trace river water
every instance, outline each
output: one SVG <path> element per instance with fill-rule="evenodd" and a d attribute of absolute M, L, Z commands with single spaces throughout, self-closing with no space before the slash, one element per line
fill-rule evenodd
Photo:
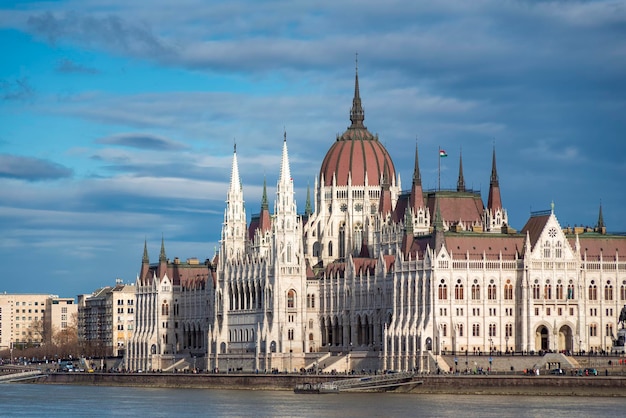
<path fill-rule="evenodd" d="M 158 389 L 126 387 L 78 386 L 29 384 L 2 384 L 0 388 L 0 416 L 5 417 L 87 417 L 305 417 L 344 418 L 359 417 L 541 417 L 623 417 L 626 403 L 625 398 L 572 397 L 554 396 L 513 396 L 394 394 L 390 393 L 305 395 L 284 391 L 256 391 L 200 389 Z"/>

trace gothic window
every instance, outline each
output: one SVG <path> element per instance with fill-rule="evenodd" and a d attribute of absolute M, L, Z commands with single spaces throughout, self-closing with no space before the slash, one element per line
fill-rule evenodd
<path fill-rule="evenodd" d="M 289 329 L 288 332 L 288 340 L 294 340 L 294 329 Z"/>
<path fill-rule="evenodd" d="M 290 308 L 295 308 L 295 291 L 293 290 L 289 290 L 287 294 L 287 307 Z"/>
<path fill-rule="evenodd" d="M 481 336 L 480 335 L 480 324 L 473 324 L 472 331 L 472 336 L 477 337 Z"/>
<path fill-rule="evenodd" d="M 345 230 L 345 224 L 342 224 L 339 229 L 339 237 L 338 248 L 339 258 L 341 259 L 345 258 L 345 247 L 346 243 L 345 241 L 346 237 Z"/>
<path fill-rule="evenodd" d="M 169 314 L 169 306 L 167 302 L 163 302 L 162 305 L 162 310 L 161 314 L 164 316 L 168 316 Z"/>
<path fill-rule="evenodd" d="M 563 299 L 563 285 L 559 282 L 556 286 L 556 299 L 560 300 Z"/>
<path fill-rule="evenodd" d="M 625 283 L 621 285 L 620 290 L 620 298 L 622 301 L 626 300 L 626 283 Z"/>
<path fill-rule="evenodd" d="M 533 299 L 540 299 L 541 295 L 540 294 L 540 285 L 539 285 L 536 280 L 535 283 L 533 286 Z"/>
<path fill-rule="evenodd" d="M 363 234 L 362 225 L 359 223 L 357 223 L 354 228 L 354 241 L 353 245 L 355 250 L 359 251 L 363 243 L 363 237 L 362 232 Z"/>
<path fill-rule="evenodd" d="M 496 285 L 494 284 L 489 284 L 488 289 L 488 299 L 491 300 L 495 300 L 497 295 L 496 289 Z"/>
<path fill-rule="evenodd" d="M 291 263 L 292 253 L 292 248 L 291 243 L 288 243 L 287 246 L 287 253 L 286 255 L 287 259 L 287 263 Z"/>
<path fill-rule="evenodd" d="M 613 288 L 609 281 L 606 286 L 605 284 L 604 299 L 608 301 L 614 300 L 613 299 Z"/>
<path fill-rule="evenodd" d="M 505 329 L 505 337 L 511 337 L 512 335 L 512 324 L 506 324 Z"/>
<path fill-rule="evenodd" d="M 573 283 L 570 282 L 568 286 L 567 300 L 568 299 L 574 299 L 574 295 L 575 295 L 574 291 L 574 287 Z"/>
<path fill-rule="evenodd" d="M 490 324 L 489 327 L 489 336 L 492 337 L 496 337 L 496 324 Z"/>
<path fill-rule="evenodd" d="M 606 334 L 605 332 L 606 336 L 610 337 L 614 337 L 613 332 L 613 325 L 611 324 L 606 324 L 605 328 Z"/>
<path fill-rule="evenodd" d="M 458 327 L 459 333 L 459 337 L 463 337 L 464 331 L 464 329 L 463 324 L 459 324 Z"/>
<path fill-rule="evenodd" d="M 442 324 L 441 331 L 442 329 L 442 337 L 447 337 L 447 324 Z"/>
<path fill-rule="evenodd" d="M 475 284 L 472 285 L 472 300 L 480 300 L 480 285 L 479 285 L 475 283 Z"/>
<path fill-rule="evenodd" d="M 455 287 L 455 298 L 456 300 L 460 300 L 464 299 L 464 291 L 463 286 L 460 279 L 459 279 Z"/>
<path fill-rule="evenodd" d="M 447 298 L 447 286 L 443 280 L 442 279 L 442 283 L 439 285 L 438 292 L 438 299 L 441 300 L 446 300 Z"/>
<path fill-rule="evenodd" d="M 510 282 L 510 280 L 507 280 L 507 281 L 504 288 L 504 298 L 507 300 L 512 300 L 513 298 L 513 286 Z"/>
<path fill-rule="evenodd" d="M 597 286 L 596 286 L 594 281 L 592 281 L 588 289 L 589 296 L 589 300 L 597 300 Z"/>
<path fill-rule="evenodd" d="M 544 299 L 551 299 L 552 297 L 552 287 L 549 283 L 544 286 Z"/>
<path fill-rule="evenodd" d="M 560 241 L 556 243 L 555 256 L 557 258 L 561 258 L 562 256 L 562 244 Z"/>
<path fill-rule="evenodd" d="M 596 337 L 597 335 L 597 324 L 591 324 L 589 328 L 589 336 L 592 337 Z"/>
<path fill-rule="evenodd" d="M 328 253 L 329 257 L 332 257 L 333 255 L 333 245 L 332 240 L 330 243 L 329 241 L 328 248 Z"/>
<path fill-rule="evenodd" d="M 550 242 L 548 241 L 546 241 L 544 245 L 544 258 L 550 258 Z"/>

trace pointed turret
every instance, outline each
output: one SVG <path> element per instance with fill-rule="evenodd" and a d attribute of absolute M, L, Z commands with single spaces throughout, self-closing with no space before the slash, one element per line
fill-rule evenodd
<path fill-rule="evenodd" d="M 418 146 L 416 141 L 415 152 L 414 169 L 410 199 L 410 205 L 415 214 L 420 208 L 424 208 L 423 193 L 420 170 L 419 167 Z"/>
<path fill-rule="evenodd" d="M 353 102 L 350 114 L 350 119 L 352 123 L 349 129 L 354 129 L 358 128 L 362 129 L 366 129 L 363 123 L 364 119 L 364 112 L 362 107 L 359 89 L 358 72 L 358 58 L 357 62 L 355 74 L 355 89 L 354 93 Z"/>
<path fill-rule="evenodd" d="M 460 192 L 464 192 L 466 191 L 463 172 L 462 152 L 460 153 L 459 164 L 459 172 L 457 184 L 457 191 Z"/>
<path fill-rule="evenodd" d="M 310 187 L 308 183 L 307 186 L 307 193 L 305 207 L 305 217 L 308 218 L 312 215 L 313 212 L 312 207 L 310 193 Z"/>
<path fill-rule="evenodd" d="M 266 179 L 264 176 L 263 189 L 262 199 L 261 206 L 261 211 L 266 210 L 268 210 L 269 206 L 268 205 L 267 191 L 266 186 Z"/>
<path fill-rule="evenodd" d="M 379 213 L 384 216 L 392 212 L 392 206 L 390 186 L 389 173 L 389 168 L 385 159 L 383 170 L 381 185 L 381 191 L 379 203 Z"/>
<path fill-rule="evenodd" d="M 493 149 L 492 160 L 492 168 L 490 182 L 490 187 L 489 192 L 487 209 L 488 209 L 494 212 L 497 210 L 502 209 L 501 195 L 500 194 L 499 183 L 496 165 L 496 158 L 495 145 Z"/>
<path fill-rule="evenodd" d="M 269 212 L 269 208 L 267 194 L 266 180 L 264 177 L 263 188 L 263 192 L 261 206 L 261 211 L 259 215 L 259 223 L 258 228 L 263 232 L 268 231 L 271 227 L 271 217 Z"/>
<path fill-rule="evenodd" d="M 162 235 L 162 239 L 160 253 L 159 257 L 158 276 L 159 278 L 163 278 L 166 275 L 167 271 L 167 259 L 165 249 L 164 241 L 164 237 Z"/>
<path fill-rule="evenodd" d="M 602 206 L 602 204 L 600 204 L 599 211 L 598 219 L 596 228 L 598 233 L 599 232 L 603 234 L 606 233 L 606 229 L 603 217 Z"/>
<path fill-rule="evenodd" d="M 284 137 L 282 153 L 281 165 L 279 183 L 282 184 L 289 184 L 292 180 L 290 172 L 290 168 L 288 156 L 286 136 L 286 130 L 284 133 Z"/>
<path fill-rule="evenodd" d="M 282 152 L 281 165 L 279 179 L 277 185 L 277 197 L 275 205 L 275 214 L 279 213 L 288 214 L 295 214 L 295 206 L 293 180 L 291 177 L 286 135 L 286 131 L 285 130 Z"/>
<path fill-rule="evenodd" d="M 222 231 L 222 246 L 221 251 L 222 257 L 219 258 L 219 263 L 226 262 L 226 254 L 235 256 L 243 253 L 245 247 L 247 227 L 247 223 L 243 195 L 243 191 L 239 174 L 236 144 L 234 144 L 230 183 L 227 195 L 226 206 Z"/>
<path fill-rule="evenodd" d="M 147 247 L 147 240 L 144 240 L 144 248 L 142 262 L 144 264 L 149 264 L 149 257 Z"/>
<path fill-rule="evenodd" d="M 161 248 L 160 251 L 159 262 L 162 262 L 167 261 L 165 249 L 164 242 L 164 237 L 162 236 Z"/>

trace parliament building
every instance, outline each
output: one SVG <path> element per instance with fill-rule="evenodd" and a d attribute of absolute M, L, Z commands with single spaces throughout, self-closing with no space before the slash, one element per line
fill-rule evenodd
<path fill-rule="evenodd" d="M 235 148 L 218 253 L 207 261 L 168 259 L 163 240 L 158 263 L 150 263 L 146 245 L 136 285 L 136 325 L 125 360 L 128 370 L 191 368 L 211 370 L 272 371 L 311 369 L 322 371 L 360 369 L 427 370 L 437 366 L 437 356 L 442 352 L 464 353 L 565 351 L 610 351 L 617 332 L 619 314 L 626 301 L 626 236 L 606 234 L 601 206 L 595 227 L 565 227 L 560 225 L 554 209 L 533 213 L 520 230 L 511 228 L 501 195 L 494 148 L 491 160 L 489 189 L 486 206 L 480 192 L 466 188 L 461 157 L 456 190 L 425 190 L 422 186 L 417 145 L 410 187 L 404 191 L 390 155 L 380 140 L 365 127 L 357 72 L 349 128 L 330 145 L 303 211 L 298 213 L 290 169 L 286 133 L 282 146 L 282 159 L 271 212 L 265 183 L 259 212 L 247 217 Z"/>

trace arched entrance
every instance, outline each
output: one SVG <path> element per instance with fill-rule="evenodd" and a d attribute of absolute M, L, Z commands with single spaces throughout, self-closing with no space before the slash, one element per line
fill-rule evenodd
<path fill-rule="evenodd" d="M 542 350 L 544 351 L 549 350 L 549 332 L 546 326 L 542 326 L 538 327 L 536 331 L 536 337 L 535 348 L 537 351 Z"/>
<path fill-rule="evenodd" d="M 560 351 L 570 351 L 570 352 L 574 350 L 573 343 L 573 335 L 572 330 L 569 326 L 565 325 L 559 329 L 557 340 L 557 349 Z"/>

